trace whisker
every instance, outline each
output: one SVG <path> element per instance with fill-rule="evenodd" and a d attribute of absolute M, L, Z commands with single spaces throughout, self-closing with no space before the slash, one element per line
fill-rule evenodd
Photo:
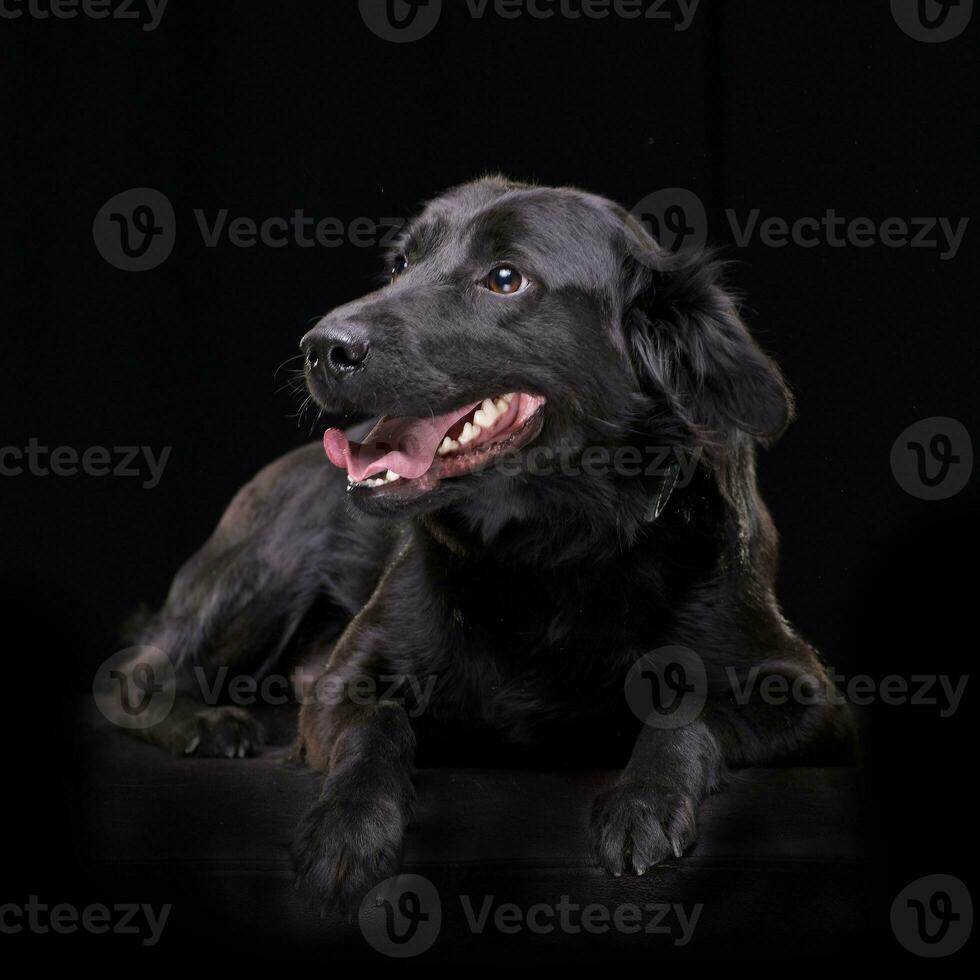
<path fill-rule="evenodd" d="M 296 412 L 286 417 L 295 418 L 297 421 L 297 426 L 301 425 L 306 410 L 312 402 L 312 395 L 307 395 L 300 404 Z"/>
<path fill-rule="evenodd" d="M 303 358 L 306 355 L 299 353 L 288 358 L 279 365 L 275 370 L 273 377 L 276 378 L 281 370 L 292 361 Z"/>
<path fill-rule="evenodd" d="M 308 431 L 308 435 L 312 435 L 314 429 L 317 425 L 322 417 L 323 413 L 323 407 L 319 408 L 316 416 L 313 420 Z"/>

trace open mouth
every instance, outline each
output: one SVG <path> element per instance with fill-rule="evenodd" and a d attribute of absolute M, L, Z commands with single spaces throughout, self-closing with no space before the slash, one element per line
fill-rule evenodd
<path fill-rule="evenodd" d="M 444 480 L 484 469 L 502 454 L 525 445 L 539 433 L 542 421 L 543 397 L 518 392 L 485 399 L 439 416 L 424 418 L 384 416 L 374 427 L 362 443 L 352 442 L 338 429 L 328 429 L 324 436 L 324 447 L 330 462 L 348 472 L 349 488 L 364 491 L 427 492 Z"/>

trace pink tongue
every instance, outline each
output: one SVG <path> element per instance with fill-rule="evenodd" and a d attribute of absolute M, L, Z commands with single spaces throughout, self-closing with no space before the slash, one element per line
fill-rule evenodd
<path fill-rule="evenodd" d="M 474 403 L 444 415 L 424 419 L 408 417 L 384 417 L 375 425 L 363 443 L 350 442 L 340 429 L 332 428 L 325 431 L 323 443 L 326 454 L 335 466 L 346 469 L 351 480 L 359 482 L 389 470 L 406 479 L 416 479 L 429 469 L 439 446 L 450 427 L 469 413 L 480 403 Z"/>

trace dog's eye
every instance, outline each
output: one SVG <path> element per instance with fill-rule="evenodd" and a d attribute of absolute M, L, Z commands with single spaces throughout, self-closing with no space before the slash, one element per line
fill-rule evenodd
<path fill-rule="evenodd" d="M 409 264 L 407 258 L 403 255 L 397 255 L 394 260 L 390 272 L 392 279 L 396 278 L 406 270 Z"/>
<path fill-rule="evenodd" d="M 504 265 L 498 267 L 491 272 L 482 283 L 486 288 L 495 293 L 505 295 L 511 295 L 521 292 L 531 284 L 519 271 L 512 267 Z"/>

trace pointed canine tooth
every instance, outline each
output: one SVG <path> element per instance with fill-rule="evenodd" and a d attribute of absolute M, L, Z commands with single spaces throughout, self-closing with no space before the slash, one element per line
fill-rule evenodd
<path fill-rule="evenodd" d="M 394 482 L 400 478 L 398 474 L 392 471 L 388 470 L 386 473 L 385 480 L 387 482 Z"/>

